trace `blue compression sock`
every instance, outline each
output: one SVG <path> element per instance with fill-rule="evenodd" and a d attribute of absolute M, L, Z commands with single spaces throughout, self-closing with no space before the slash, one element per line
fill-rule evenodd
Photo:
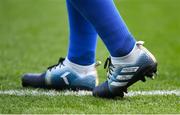
<path fill-rule="evenodd" d="M 89 22 L 75 9 L 74 8 L 69 1 L 70 0 L 67 0 L 67 6 L 69 19 L 70 33 L 69 49 L 68 54 L 68 59 L 72 62 L 81 65 L 90 65 L 94 63 L 95 61 L 95 54 L 97 38 L 97 33 L 93 26 L 92 26 L 90 22 Z"/>
<path fill-rule="evenodd" d="M 120 57 L 128 54 L 133 48 L 135 44 L 135 40 L 129 31 L 115 6 L 113 0 L 70 0 L 71 4 L 88 20 L 90 21 L 95 28 L 101 38 L 105 44 L 111 55 L 111 56 L 116 57 Z"/>

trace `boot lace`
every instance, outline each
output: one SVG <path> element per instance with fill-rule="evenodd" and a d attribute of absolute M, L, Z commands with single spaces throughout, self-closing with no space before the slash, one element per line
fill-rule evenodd
<path fill-rule="evenodd" d="M 61 66 L 60 67 L 63 65 L 64 67 L 63 61 L 66 59 L 61 57 L 60 56 L 58 63 L 48 67 L 47 69 L 50 71 L 54 68 L 55 70 L 57 66 Z"/>
<path fill-rule="evenodd" d="M 112 64 L 111 59 L 112 58 L 108 57 L 105 62 L 104 67 L 104 69 L 108 68 L 107 69 L 108 74 L 112 75 L 112 73 L 114 70 L 115 66 Z"/>

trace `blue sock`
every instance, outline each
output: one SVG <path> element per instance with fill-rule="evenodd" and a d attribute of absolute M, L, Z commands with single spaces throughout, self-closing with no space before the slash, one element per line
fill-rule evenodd
<path fill-rule="evenodd" d="M 105 44 L 111 55 L 111 56 L 116 57 L 120 57 L 128 54 L 133 48 L 135 44 L 135 40 L 129 31 L 126 25 L 120 15 L 113 1 L 114 0 L 70 0 L 71 4 L 88 20 L 90 21 L 95 28 L 97 32 Z"/>
<path fill-rule="evenodd" d="M 67 0 L 67 5 L 69 20 L 70 31 L 69 44 L 68 59 L 72 62 L 81 65 L 90 65 L 94 63 L 95 61 L 95 54 L 97 38 L 97 33 L 93 26 L 92 26 L 90 22 L 89 22 L 75 9 L 74 8 L 69 1 L 70 0 Z"/>

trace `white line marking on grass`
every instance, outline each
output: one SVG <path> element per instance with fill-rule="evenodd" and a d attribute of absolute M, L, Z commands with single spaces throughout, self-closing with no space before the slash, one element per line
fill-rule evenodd
<path fill-rule="evenodd" d="M 23 96 L 83 96 L 92 95 L 92 92 L 90 91 L 62 91 L 49 90 L 45 91 L 39 90 L 35 89 L 37 90 L 28 90 L 30 89 L 20 90 L 17 89 L 13 90 L 0 90 L 0 95 L 6 95 Z M 173 95 L 180 96 L 180 90 L 154 90 L 150 91 L 131 91 L 128 93 L 124 95 L 130 97 L 135 96 L 153 96 L 158 95 L 162 96 L 167 95 Z"/>
<path fill-rule="evenodd" d="M 65 91 L 61 91 L 49 90 L 44 91 L 35 89 L 36 90 L 31 90 L 28 89 L 24 90 L 0 90 L 0 95 L 8 95 L 23 96 L 66 96 L 70 95 L 75 96 L 79 96 L 92 95 L 92 92 L 88 91 L 82 91 L 84 90 L 80 91 L 67 91 L 69 90 Z"/>
<path fill-rule="evenodd" d="M 132 97 L 130 96 L 135 96 L 142 95 L 147 96 L 160 95 L 160 96 L 167 95 L 173 95 L 180 96 L 180 90 L 154 90 L 150 91 L 131 91 L 127 94 L 124 94 L 127 96 Z"/>

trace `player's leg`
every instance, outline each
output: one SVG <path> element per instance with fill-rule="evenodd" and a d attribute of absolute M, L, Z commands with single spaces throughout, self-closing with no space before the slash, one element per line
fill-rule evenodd
<path fill-rule="evenodd" d="M 72 4 L 78 11 L 92 23 L 96 30 L 108 49 L 111 55 L 112 56 L 116 57 L 123 56 L 129 53 L 133 48 L 135 44 L 135 40 L 129 31 L 115 6 L 113 2 L 113 0 L 70 0 Z"/>
<path fill-rule="evenodd" d="M 126 92 L 127 88 L 135 82 L 139 80 L 143 80 L 144 82 L 144 76 L 148 76 L 151 77 L 154 75 L 152 74 L 156 72 L 157 67 L 157 63 L 153 55 L 142 46 L 142 42 L 137 43 L 129 31 L 126 25 L 120 15 L 114 4 L 113 0 L 70 0 L 73 6 L 87 19 L 92 23 L 99 35 L 102 39 L 105 44 L 111 55 L 110 58 L 109 57 L 105 66 L 108 66 L 108 80 L 99 86 L 94 89 L 93 94 L 96 96 L 104 97 L 108 97 L 123 96 L 123 92 Z"/>
<path fill-rule="evenodd" d="M 92 65 L 95 61 L 95 55 L 96 45 L 97 37 L 97 33 L 93 26 L 92 26 L 90 22 L 89 22 L 82 16 L 79 13 L 69 2 L 69 0 L 67 0 L 67 4 L 69 19 L 69 25 L 70 31 L 69 44 L 68 59 L 72 62 L 81 65 Z"/>
<path fill-rule="evenodd" d="M 46 88 L 50 88 L 65 89 L 63 88 L 79 89 L 92 90 L 95 86 L 97 83 L 97 73 L 95 67 L 95 54 L 96 44 L 97 34 L 95 30 L 91 24 L 85 19 L 81 15 L 78 11 L 76 11 L 69 2 L 69 0 L 67 0 L 67 7 L 69 19 L 70 32 L 69 41 L 69 48 L 68 55 L 66 59 L 60 59 L 59 63 L 58 64 L 48 68 L 48 69 L 45 73 L 41 74 L 25 74 L 22 79 L 23 85 L 24 86 L 28 86 Z"/>

